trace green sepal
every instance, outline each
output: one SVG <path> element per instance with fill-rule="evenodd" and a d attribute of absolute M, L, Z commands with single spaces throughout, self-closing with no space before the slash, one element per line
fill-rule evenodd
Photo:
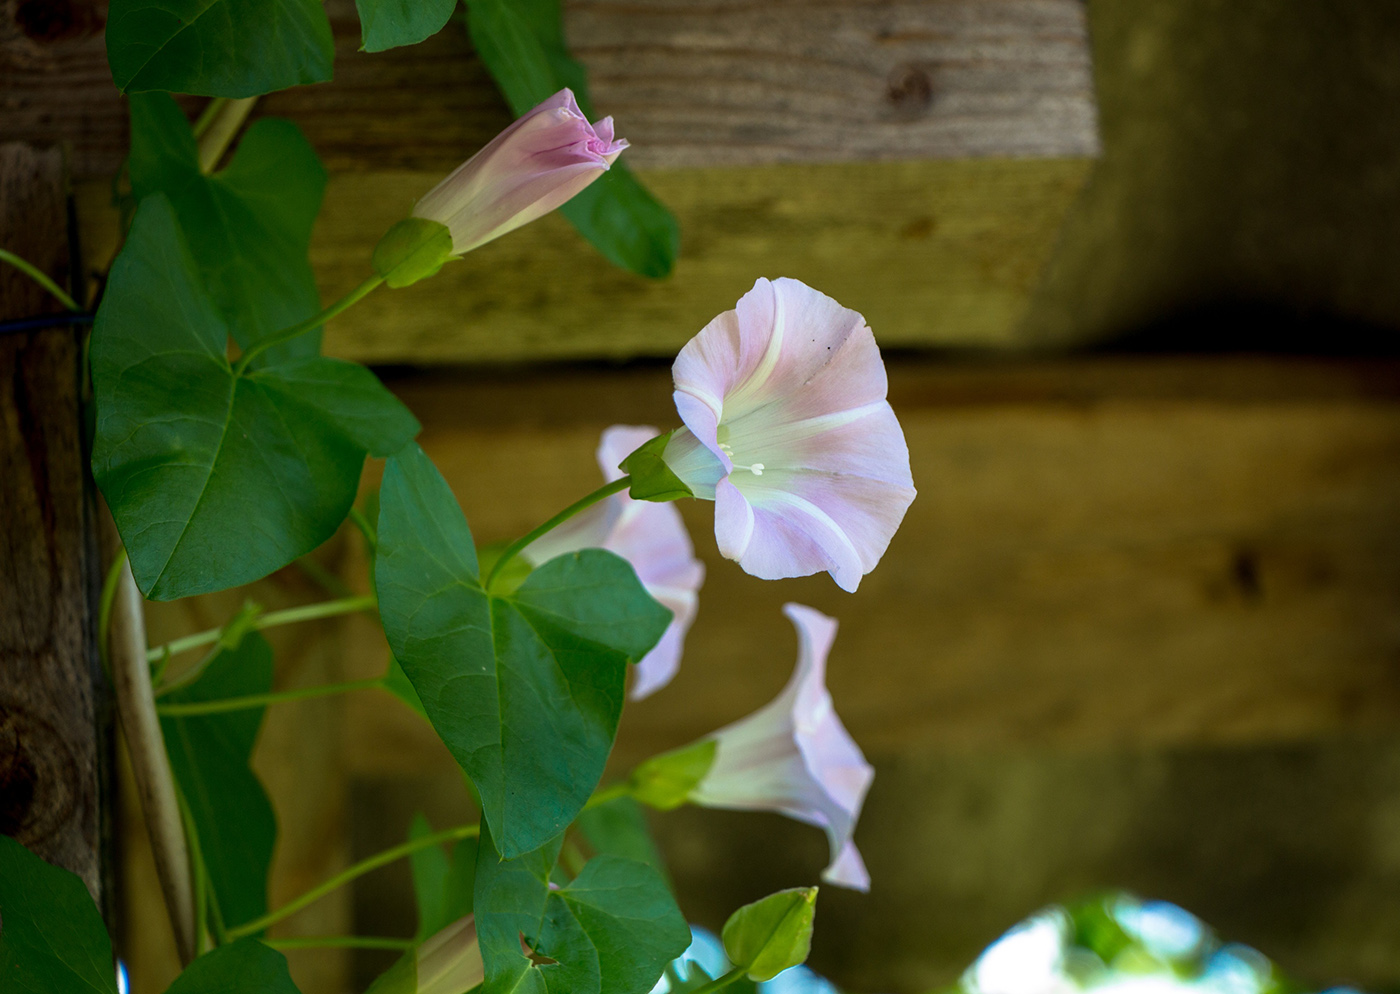
<path fill-rule="evenodd" d="M 649 440 L 626 457 L 618 467 L 631 477 L 629 495 L 632 499 L 656 502 L 667 502 L 695 496 L 693 492 L 671 469 L 664 459 L 665 449 L 675 430 Z"/>
<path fill-rule="evenodd" d="M 639 765 L 633 772 L 630 783 L 632 796 L 638 801 L 658 810 L 670 810 L 685 804 L 690 794 L 704 778 L 713 764 L 717 749 L 717 741 L 708 737 L 685 747 L 655 756 Z"/>
<path fill-rule="evenodd" d="M 394 224 L 374 248 L 372 259 L 373 267 L 391 288 L 403 288 L 436 274 L 447 261 L 453 257 L 453 245 L 450 230 L 439 222 L 417 217 L 408 217 Z"/>
<path fill-rule="evenodd" d="M 750 979 L 761 982 L 769 980 L 785 970 L 804 962 L 809 956 L 818 887 L 785 889 L 739 909 L 726 922 L 721 935 L 726 954 L 737 967 L 743 968 Z"/>

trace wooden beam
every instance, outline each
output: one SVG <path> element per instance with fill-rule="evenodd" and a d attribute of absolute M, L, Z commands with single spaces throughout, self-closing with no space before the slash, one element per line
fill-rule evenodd
<path fill-rule="evenodd" d="M 79 335 L 69 325 L 0 336 L 0 832 L 15 836 L 37 854 L 81 876 L 96 900 L 100 894 L 100 771 L 95 608 L 99 569 L 81 428 Z M 0 144 L 0 245 L 28 259 L 63 286 L 69 267 L 67 196 L 62 153 Z M 0 264 L 0 320 L 51 314 L 62 310 L 45 292 L 11 266 Z"/>
<path fill-rule="evenodd" d="M 643 280 L 610 266 L 560 216 L 548 216 L 447 266 L 438 276 L 403 291 L 381 290 L 327 326 L 326 352 L 366 362 L 424 364 L 671 356 L 714 315 L 732 307 L 758 276 L 799 278 L 865 314 L 884 347 L 1014 348 L 1022 342 L 1018 328 L 1061 223 L 1088 173 L 1089 161 L 1024 159 L 782 165 L 651 171 L 644 178 L 681 221 L 682 253 L 673 277 L 660 281 Z M 425 173 L 373 172 L 333 175 L 312 245 L 312 258 L 325 300 L 336 299 L 366 278 L 372 246 L 440 176 Z M 107 183 L 87 183 L 78 192 L 85 242 L 102 258 L 116 248 L 117 222 Z"/>
<path fill-rule="evenodd" d="M 680 676 L 672 686 L 627 712 L 617 752 L 619 765 L 697 737 L 761 705 L 781 687 L 793 662 L 793 635 L 779 608 L 787 600 L 808 603 L 841 619 L 829 676 L 837 706 L 854 736 L 874 756 L 916 749 L 1146 747 L 1293 741 L 1400 728 L 1400 687 L 1392 663 L 1399 645 L 1392 620 L 1400 588 L 1400 464 L 1400 365 L 1248 359 L 1172 360 L 1141 359 L 982 367 L 896 364 L 891 373 L 891 399 L 908 437 L 919 496 L 881 565 L 851 597 L 823 577 L 771 583 L 755 581 L 715 553 L 711 505 L 696 501 L 680 505 L 708 572 Z M 455 489 L 480 542 L 519 535 L 594 485 L 597 433 L 609 423 L 675 424 L 666 372 L 656 371 L 405 379 L 396 386 L 424 423 L 423 444 Z M 367 694 L 348 700 L 347 766 L 364 774 L 425 772 L 451 760 L 413 716 Z M 344 643 L 351 678 L 382 672 L 387 652 L 371 623 L 355 619 Z"/>
<path fill-rule="evenodd" d="M 566 29 L 573 49 L 589 70 L 599 112 L 613 114 L 634 146 L 628 160 L 642 168 L 795 161 L 834 162 L 874 159 L 1010 156 L 1077 157 L 1096 155 L 1098 144 L 1084 4 L 1079 0 L 679 0 L 641 4 L 631 0 L 575 0 L 566 4 Z M 327 2 L 336 41 L 335 81 L 270 95 L 258 110 L 298 121 L 333 172 L 390 169 L 446 170 L 486 142 L 510 119 L 507 110 L 457 22 L 421 45 L 372 54 L 358 52 L 360 30 L 353 0 Z M 7 96 L 0 138 L 72 143 L 76 177 L 109 177 L 119 170 L 127 143 L 125 106 L 110 79 L 103 37 L 105 3 L 17 4 L 0 28 L 0 88 Z"/>

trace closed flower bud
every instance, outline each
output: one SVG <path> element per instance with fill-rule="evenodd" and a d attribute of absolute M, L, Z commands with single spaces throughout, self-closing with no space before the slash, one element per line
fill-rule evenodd
<path fill-rule="evenodd" d="M 565 88 L 526 113 L 417 202 L 412 216 L 444 224 L 450 230 L 453 254 L 460 255 L 556 209 L 600 177 L 628 144 L 625 140 L 615 139 L 611 117 L 590 125 L 571 91 Z"/>

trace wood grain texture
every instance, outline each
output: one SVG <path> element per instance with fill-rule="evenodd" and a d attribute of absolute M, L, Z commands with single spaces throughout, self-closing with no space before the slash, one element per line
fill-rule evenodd
<path fill-rule="evenodd" d="M 98 570 L 81 432 L 78 337 L 70 327 L 0 336 L 0 832 L 14 836 L 40 856 L 80 875 L 96 899 L 99 895 L 100 802 L 94 593 Z M 66 188 L 62 157 L 58 151 L 38 152 L 19 144 L 0 145 L 0 244 L 31 261 L 63 285 L 68 267 Z M 0 320 L 61 311 L 44 291 L 9 265 L 0 265 Z"/>
<path fill-rule="evenodd" d="M 1394 622 L 1400 589 L 1400 368 L 1384 365 L 1246 360 L 1124 360 L 987 368 L 897 364 L 891 369 L 891 399 L 908 437 L 919 496 L 884 560 L 851 597 L 823 577 L 761 584 L 715 553 L 711 505 L 696 501 L 680 505 L 709 573 L 677 682 L 627 712 L 615 759 L 620 764 L 686 742 L 747 713 L 778 691 L 794 662 L 794 637 L 779 608 L 788 599 L 811 604 L 842 622 L 830 665 L 830 684 L 841 715 L 858 741 L 875 756 L 927 749 L 1148 747 L 1292 741 L 1400 728 L 1399 632 Z M 597 432 L 610 423 L 674 424 L 667 374 L 659 371 L 529 378 L 431 378 L 396 385 L 425 426 L 422 443 L 458 493 L 480 542 L 519 535 L 594 485 Z M 347 701 L 347 764 L 372 775 L 428 771 L 450 761 L 439 744 L 406 713 L 363 695 Z M 346 656 L 354 677 L 381 672 L 386 658 L 381 636 L 358 620 Z"/>
<path fill-rule="evenodd" d="M 375 363 L 485 362 L 644 357 L 669 358 L 715 314 L 731 308 L 759 275 L 797 277 L 865 314 L 884 347 L 1016 347 L 1018 328 L 1057 231 L 1088 173 L 1088 161 L 1027 159 L 765 166 L 657 171 L 647 181 L 681 221 L 683 246 L 674 276 L 666 281 L 646 281 L 610 266 L 559 217 L 550 215 L 445 267 L 438 276 L 404 290 L 380 290 L 327 326 L 324 345 L 329 354 Z M 371 246 L 438 178 L 424 173 L 364 173 L 333 176 L 310 251 L 325 300 L 336 299 L 365 279 Z M 106 184 L 87 183 L 78 190 L 85 242 L 101 257 L 115 248 L 116 221 Z"/>
<path fill-rule="evenodd" d="M 667 0 L 576 0 L 566 4 L 566 28 L 575 52 L 590 71 L 599 112 L 613 114 L 634 146 L 628 160 L 641 168 L 794 161 L 836 162 L 870 159 L 988 156 L 1087 156 L 1098 150 L 1083 0 Z M 490 139 L 510 119 L 503 103 L 456 22 L 422 45 L 375 54 L 359 53 L 359 26 L 352 0 L 332 0 L 327 5 L 336 40 L 335 81 L 270 95 L 258 113 L 288 116 L 301 125 L 332 171 L 410 168 L 443 172 Z M 0 28 L 0 91 L 5 95 L 0 139 L 72 143 L 77 177 L 111 176 L 119 168 L 126 146 L 126 113 L 108 71 L 102 34 L 106 5 L 98 0 L 7 0 Z"/>

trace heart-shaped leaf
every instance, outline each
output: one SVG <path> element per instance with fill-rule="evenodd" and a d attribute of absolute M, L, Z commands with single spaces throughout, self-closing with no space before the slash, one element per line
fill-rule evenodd
<path fill-rule="evenodd" d="M 0 835 L 0 987 L 14 994 L 53 994 L 60 991 L 81 994 L 117 994 L 110 941 L 98 909 L 81 880 L 69 871 L 48 864 L 11 837 Z"/>
<path fill-rule="evenodd" d="M 284 955 L 253 938 L 244 938 L 233 943 L 216 948 L 194 960 L 167 990 L 165 994 L 231 994 L 235 992 L 256 992 L 260 994 L 300 994 L 291 978 Z"/>
<path fill-rule="evenodd" d="M 476 922 L 486 973 L 484 994 L 510 994 L 517 991 L 565 994 L 645 994 L 652 989 L 667 964 L 688 947 L 691 931 L 659 873 L 645 864 L 609 855 L 596 856 L 569 885 L 551 890 L 550 878 L 563 839 L 556 839 L 539 850 L 515 860 L 501 860 L 484 825 L 478 858 L 475 896 Z"/>
<path fill-rule="evenodd" d="M 627 663 L 641 659 L 663 634 L 671 615 L 648 595 L 628 562 L 595 548 L 561 556 L 541 566 L 510 594 L 490 594 L 481 586 L 471 532 L 445 481 L 420 449 L 410 445 L 388 461 L 381 491 L 376 582 L 384 628 L 394 655 L 413 684 L 435 729 L 479 790 L 485 818 L 508 859 L 532 851 L 560 833 L 578 813 L 600 779 L 621 712 Z"/>
<path fill-rule="evenodd" d="M 364 51 L 377 52 L 396 47 L 416 44 L 435 34 L 446 25 L 456 6 L 457 0 L 355 0 L 362 28 L 362 47 Z"/>
<path fill-rule="evenodd" d="M 330 25 L 320 0 L 160 0 L 111 0 L 107 13 L 106 46 L 114 83 L 125 92 L 160 90 L 221 97 L 249 97 L 303 84 L 327 81 L 331 78 L 334 48 Z"/>
<path fill-rule="evenodd" d="M 196 142 L 185 114 L 167 93 L 147 93 L 131 97 L 131 149 L 129 171 L 133 192 L 139 198 L 162 192 L 170 200 L 206 287 L 241 348 L 315 315 L 321 306 L 308 255 L 311 233 L 323 196 L 327 175 L 313 149 L 293 123 L 273 118 L 256 120 L 244 134 L 227 169 L 208 176 L 200 168 Z M 319 354 L 319 328 L 257 357 L 258 364 Z"/>
<path fill-rule="evenodd" d="M 194 821 L 211 888 L 225 923 L 236 925 L 261 916 L 267 912 L 267 882 L 277 831 L 275 813 L 260 781 L 249 765 L 266 708 L 259 707 L 206 715 L 162 716 L 161 727 L 173 770 Z M 274 667 L 271 647 L 260 634 L 246 634 L 236 649 L 220 651 L 195 682 L 160 698 L 161 707 L 267 693 L 272 689 Z"/>
<path fill-rule="evenodd" d="M 154 194 L 140 203 L 124 249 L 113 265 L 90 345 L 96 415 L 93 469 L 128 551 L 135 579 L 147 597 L 164 600 L 233 587 L 262 577 L 315 548 L 334 532 L 351 506 L 366 452 L 383 455 L 398 449 L 418 431 L 418 423 L 368 370 L 355 364 L 322 357 L 303 358 L 236 372 L 227 357 L 228 328 L 203 286 L 172 207 L 164 195 Z"/>

